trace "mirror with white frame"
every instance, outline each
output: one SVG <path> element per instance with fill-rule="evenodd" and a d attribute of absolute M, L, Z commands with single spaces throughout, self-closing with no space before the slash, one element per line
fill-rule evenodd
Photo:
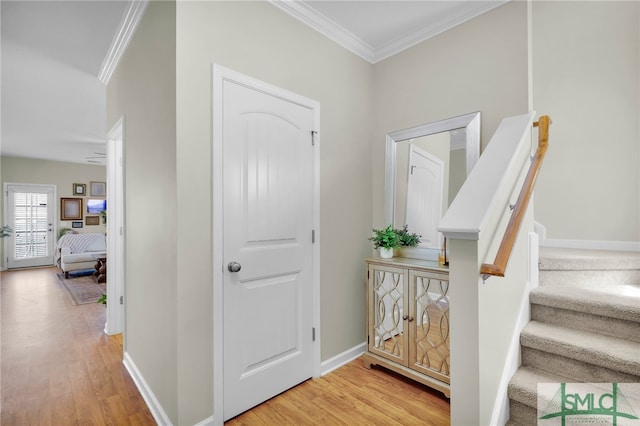
<path fill-rule="evenodd" d="M 437 230 L 440 220 L 479 158 L 481 112 L 472 113 L 389 133 L 386 141 L 385 220 L 399 230 L 407 224 L 409 232 L 421 235 L 421 244 L 415 248 L 401 250 L 401 255 L 428 260 L 437 260 L 442 243 L 442 236 Z"/>

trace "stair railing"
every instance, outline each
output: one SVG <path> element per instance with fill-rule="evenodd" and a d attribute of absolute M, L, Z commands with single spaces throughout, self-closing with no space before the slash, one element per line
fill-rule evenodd
<path fill-rule="evenodd" d="M 532 163 L 530 167 L 517 200 L 512 210 L 512 214 L 509 221 L 494 261 L 492 264 L 482 263 L 480 271 L 484 281 L 490 276 L 495 276 L 504 277 L 505 271 L 523 219 L 527 210 L 528 204 L 534 189 L 537 177 L 541 168 L 548 146 L 548 131 L 551 120 L 549 116 L 545 115 L 540 117 L 538 121 L 533 123 L 533 127 L 538 127 L 538 147 L 536 152 L 532 159 Z"/>

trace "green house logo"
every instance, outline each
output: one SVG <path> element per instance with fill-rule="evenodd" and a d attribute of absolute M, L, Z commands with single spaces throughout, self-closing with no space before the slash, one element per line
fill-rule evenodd
<path fill-rule="evenodd" d="M 542 385 L 558 386 L 558 384 L 539 384 L 538 389 L 538 425 L 554 425 L 559 424 L 563 426 L 575 424 L 604 424 L 618 426 L 633 424 L 640 424 L 639 418 L 636 414 L 640 384 L 622 384 L 626 386 L 633 386 L 634 391 L 631 400 L 627 399 L 617 383 L 605 384 L 571 384 L 568 388 L 566 383 L 561 383 L 553 396 L 541 411 L 541 393 L 546 390 L 548 392 L 549 388 L 543 389 Z"/>

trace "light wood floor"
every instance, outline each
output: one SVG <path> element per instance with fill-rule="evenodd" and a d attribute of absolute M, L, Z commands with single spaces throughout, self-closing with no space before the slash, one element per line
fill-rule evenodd
<path fill-rule="evenodd" d="M 45 268 L 0 273 L 1 322 L 0 383 L 2 391 L 0 425 L 8 425 L 152 425 L 156 424 L 141 396 L 122 363 L 122 335 L 108 337 L 103 333 L 106 312 L 104 306 L 95 303 L 75 306 L 55 278 L 58 268 Z"/>
<path fill-rule="evenodd" d="M 393 426 L 426 425 L 450 425 L 449 402 L 442 394 L 427 387 L 380 368 L 365 369 L 362 365 L 362 360 L 359 358 L 321 378 L 307 381 L 225 423 L 226 426 L 323 425 L 342 425 L 346 426 L 367 425 Z"/>
<path fill-rule="evenodd" d="M 0 425 L 156 425 L 139 393 L 122 364 L 122 336 L 104 336 L 105 309 L 102 305 L 92 304 L 73 306 L 65 292 L 55 279 L 56 268 L 39 269 L 0 273 L 1 328 L 0 379 L 1 392 Z M 442 394 L 382 369 L 366 370 L 358 359 L 324 377 L 306 382 L 227 422 L 227 426 L 250 425 L 264 426 L 285 425 L 449 425 L 449 402 Z"/>

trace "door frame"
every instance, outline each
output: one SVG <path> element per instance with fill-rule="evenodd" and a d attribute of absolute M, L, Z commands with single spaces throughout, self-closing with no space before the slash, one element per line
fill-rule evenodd
<path fill-rule="evenodd" d="M 52 189 L 52 210 L 53 212 L 51 220 L 52 226 L 52 242 L 51 263 L 44 266 L 56 266 L 55 259 L 55 250 L 57 249 L 58 215 L 58 208 L 57 185 L 53 184 L 38 184 L 26 183 L 4 182 L 3 187 L 3 219 L 7 225 L 8 210 L 9 206 L 8 199 L 8 192 L 9 186 L 19 186 L 45 188 Z M 15 235 L 13 233 L 12 237 L 3 238 L 3 253 L 5 260 L 2 270 L 9 270 L 9 252 L 10 242 L 14 241 Z"/>
<path fill-rule="evenodd" d="M 125 314 L 124 303 L 120 303 L 120 297 L 124 301 L 125 289 L 125 244 L 124 221 L 124 154 L 125 118 L 123 115 L 107 134 L 107 198 L 108 204 L 107 239 L 107 252 L 109 281 L 112 285 L 107 285 L 107 307 L 105 329 L 105 333 L 109 335 L 124 333 L 125 325 Z M 126 340 L 123 339 L 123 349 L 126 350 Z"/>
<path fill-rule="evenodd" d="M 320 104 L 316 101 L 264 82 L 216 64 L 212 64 L 213 131 L 212 136 L 212 220 L 213 266 L 212 276 L 213 294 L 213 410 L 214 424 L 223 424 L 224 391 L 223 380 L 224 375 L 223 326 L 223 289 L 224 277 L 223 244 L 223 195 L 224 195 L 222 154 L 223 150 L 223 98 L 215 95 L 222 93 L 223 81 L 230 81 L 304 106 L 313 110 L 314 129 L 320 129 Z M 313 229 L 315 233 L 315 242 L 312 246 L 313 258 L 312 283 L 313 305 L 312 324 L 315 330 L 315 339 L 312 344 L 313 378 L 320 377 L 321 338 L 320 317 L 320 177 L 320 139 L 317 132 L 314 136 L 313 181 Z"/>

